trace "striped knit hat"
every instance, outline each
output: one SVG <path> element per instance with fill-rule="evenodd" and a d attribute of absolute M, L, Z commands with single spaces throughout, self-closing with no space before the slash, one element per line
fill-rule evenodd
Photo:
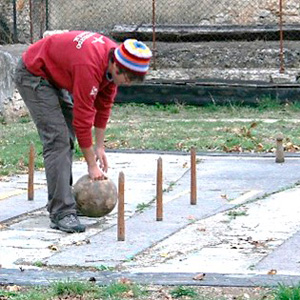
<path fill-rule="evenodd" d="M 120 67 L 128 70 L 138 75 L 145 75 L 149 69 L 150 61 L 152 54 L 150 49 L 143 43 L 134 39 L 127 39 L 117 48 L 115 49 L 114 54 L 116 61 L 120 66 Z"/>

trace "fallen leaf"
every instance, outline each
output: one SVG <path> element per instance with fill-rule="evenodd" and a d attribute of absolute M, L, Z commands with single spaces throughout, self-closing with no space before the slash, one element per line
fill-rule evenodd
<path fill-rule="evenodd" d="M 58 249 L 58 247 L 54 245 L 49 245 L 48 248 L 53 251 L 57 251 Z"/>
<path fill-rule="evenodd" d="M 198 227 L 197 230 L 202 232 L 206 231 L 206 228 L 200 227 Z"/>
<path fill-rule="evenodd" d="M 256 145 L 258 146 L 256 147 L 257 151 L 262 151 L 264 148 L 264 146 L 260 143 Z"/>
<path fill-rule="evenodd" d="M 295 152 L 299 150 L 299 147 L 298 146 L 293 144 L 294 143 L 288 142 L 284 145 L 283 144 L 285 151 L 291 152 Z"/>
<path fill-rule="evenodd" d="M 90 240 L 89 239 L 85 239 L 83 240 L 74 242 L 73 245 L 74 243 L 77 247 L 78 246 L 86 244 L 90 244 Z"/>
<path fill-rule="evenodd" d="M 259 247 L 266 247 L 265 243 L 261 241 L 251 241 L 250 244 L 254 245 L 256 248 Z"/>
<path fill-rule="evenodd" d="M 277 270 L 275 269 L 271 269 L 270 272 L 269 270 L 267 274 L 270 275 L 276 275 L 277 274 Z"/>
<path fill-rule="evenodd" d="M 177 148 L 175 149 L 181 150 L 182 150 L 182 149 L 184 145 L 182 142 L 177 142 L 179 143 L 176 143 L 175 147 Z"/>
<path fill-rule="evenodd" d="M 21 287 L 16 285 L 12 285 L 14 286 L 8 286 L 7 289 L 9 292 L 16 292 L 21 290 Z"/>
<path fill-rule="evenodd" d="M 129 298 L 133 298 L 134 296 L 134 294 L 132 290 L 130 290 L 124 293 L 125 298 L 126 297 Z"/>
<path fill-rule="evenodd" d="M 221 194 L 221 198 L 228 200 L 228 198 L 226 194 Z"/>
<path fill-rule="evenodd" d="M 123 277 L 119 279 L 119 283 L 129 285 L 133 284 L 131 283 L 133 282 L 129 279 L 125 277 Z"/>
<path fill-rule="evenodd" d="M 224 145 L 223 148 L 224 153 L 225 152 L 229 152 L 229 148 L 228 147 Z"/>
<path fill-rule="evenodd" d="M 194 279 L 192 280 L 203 280 L 206 274 L 204 273 L 200 273 L 198 274 L 192 278 Z"/>
<path fill-rule="evenodd" d="M 25 5 L 25 0 L 18 0 L 16 4 L 16 10 L 19 12 L 23 10 Z"/>
<path fill-rule="evenodd" d="M 169 254 L 167 253 L 160 253 L 160 256 L 163 257 L 168 257 Z"/>

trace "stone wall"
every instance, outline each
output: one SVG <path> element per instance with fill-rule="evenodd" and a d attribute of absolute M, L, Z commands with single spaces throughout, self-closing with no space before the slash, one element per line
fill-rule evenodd
<path fill-rule="evenodd" d="M 0 78 L 0 117 L 5 119 L 6 122 L 13 121 L 19 118 L 28 114 L 27 108 L 25 106 L 23 101 L 20 96 L 16 91 L 13 79 L 14 77 L 14 71 L 17 63 L 22 53 L 27 47 L 26 45 L 17 44 L 19 45 L 0 46 L 0 63 L 1 67 Z"/>
<path fill-rule="evenodd" d="M 147 80 L 157 79 L 176 80 L 213 79 L 228 80 L 258 80 L 268 82 L 297 82 L 300 65 L 300 41 L 284 41 L 284 58 L 285 70 L 284 74 L 279 74 L 280 63 L 279 46 L 279 41 L 256 40 L 251 42 L 241 41 L 172 43 L 156 42 L 155 59 Z M 166 0 L 156 2 L 156 24 L 174 24 L 215 25 L 219 24 L 240 25 L 256 25 L 277 24 L 279 12 L 278 1 L 274 0 L 253 1 L 231 0 L 220 1 L 210 0 L 199 1 L 195 0 Z M 152 0 L 117 0 L 113 1 L 75 0 L 70 1 L 52 0 L 49 3 L 49 25 L 51 29 L 80 29 L 109 31 L 117 24 L 139 24 L 152 22 Z M 27 111 L 15 90 L 12 78 L 15 64 L 21 53 L 27 46 L 23 45 L 11 45 L 0 48 L 0 116 L 10 119 L 26 114 Z M 16 0 L 18 39 L 23 43 L 30 42 L 32 29 L 35 39 L 41 38 L 45 17 L 42 4 L 43 0 L 33 1 L 34 5 L 32 14 L 33 28 L 30 27 L 29 6 L 29 0 Z M 284 18 L 285 24 L 300 24 L 300 0 L 286 0 L 284 4 Z M 0 0 L 0 19 L 9 27 L 9 34 L 13 34 L 13 8 L 11 0 Z M 148 45 L 152 48 L 152 42 L 147 40 Z"/>
<path fill-rule="evenodd" d="M 147 76 L 147 81 L 156 80 L 167 80 L 174 81 L 187 80 L 185 81 L 209 79 L 216 80 L 262 81 L 266 83 L 288 83 L 295 84 L 299 76 L 300 64 L 300 41 L 289 42 L 285 47 L 286 67 L 284 74 L 279 73 L 279 51 L 278 42 L 253 41 L 251 42 L 236 42 L 216 42 L 186 43 L 157 43 L 157 47 L 160 49 L 155 60 L 156 69 L 154 69 L 153 62 L 149 73 Z M 13 76 L 14 68 L 18 59 L 27 46 L 21 44 L 0 47 L 0 64 L 4 66 L 3 72 L 0 72 L 0 115 L 4 116 L 7 120 L 12 120 L 27 113 L 27 111 L 20 97 L 15 91 L 14 85 L 12 80 Z"/>

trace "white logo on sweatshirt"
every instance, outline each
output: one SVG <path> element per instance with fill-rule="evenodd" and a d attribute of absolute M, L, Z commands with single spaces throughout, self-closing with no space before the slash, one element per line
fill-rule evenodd
<path fill-rule="evenodd" d="M 99 38 L 94 37 L 94 41 L 92 41 L 92 43 L 96 43 L 99 42 L 103 44 L 105 44 L 105 41 L 103 39 L 104 36 L 101 35 Z"/>
<path fill-rule="evenodd" d="M 94 35 L 95 35 L 95 33 L 89 32 L 83 32 L 76 36 L 73 40 L 75 42 L 77 42 L 76 48 L 79 49 L 81 49 L 84 42 L 89 38 Z"/>
<path fill-rule="evenodd" d="M 98 93 L 98 88 L 94 86 L 93 86 L 90 93 L 90 96 L 96 96 Z"/>

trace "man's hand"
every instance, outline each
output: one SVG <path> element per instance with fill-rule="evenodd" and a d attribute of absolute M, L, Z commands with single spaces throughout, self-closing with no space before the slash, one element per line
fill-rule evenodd
<path fill-rule="evenodd" d="M 100 180 L 105 179 L 105 170 L 103 167 L 103 171 L 97 162 L 98 155 L 100 155 L 101 154 L 96 155 L 95 151 L 94 151 L 92 146 L 88 148 L 81 148 L 82 151 L 88 166 L 88 173 L 91 179 L 94 180 Z M 107 163 L 104 150 L 103 151 L 101 155 L 102 163 L 106 168 L 107 170 Z"/>
<path fill-rule="evenodd" d="M 108 164 L 106 155 L 104 147 L 97 147 L 95 150 L 96 158 L 99 162 L 99 166 L 106 174 L 108 170 Z"/>
<path fill-rule="evenodd" d="M 101 180 L 106 178 L 105 174 L 108 170 L 108 164 L 105 152 L 104 143 L 104 137 L 105 129 L 97 128 L 95 128 L 95 134 L 96 140 L 95 151 L 92 146 L 88 148 L 81 148 L 81 149 L 86 160 L 88 165 L 88 171 L 89 175 L 92 180 Z"/>
<path fill-rule="evenodd" d="M 101 180 L 105 179 L 105 176 L 103 172 L 96 163 L 95 165 L 89 166 L 88 164 L 88 169 L 89 177 L 93 180 Z"/>

